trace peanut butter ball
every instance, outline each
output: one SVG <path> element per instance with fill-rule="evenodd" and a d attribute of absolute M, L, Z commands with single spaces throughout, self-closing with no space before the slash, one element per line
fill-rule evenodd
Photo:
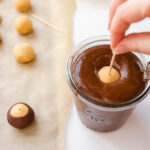
<path fill-rule="evenodd" d="M 109 73 L 110 66 L 105 66 L 98 71 L 98 76 L 100 80 L 104 83 L 111 83 L 117 81 L 120 77 L 120 73 L 119 73 L 117 69 L 116 71 L 116 69 L 112 67 L 110 74 Z"/>
<path fill-rule="evenodd" d="M 16 128 L 21 128 L 19 129 L 27 127 L 34 119 L 34 113 L 32 108 L 28 105 L 24 103 L 17 103 L 13 105 L 9 110 L 7 114 L 7 119 L 9 123 L 10 124 Z"/>
<path fill-rule="evenodd" d="M 15 21 L 15 24 L 14 22 L 15 27 L 19 34 L 23 34 L 22 35 L 30 33 L 33 29 L 33 25 L 32 22 L 28 16 L 23 15 L 23 16 L 18 17 Z"/>
<path fill-rule="evenodd" d="M 30 8 L 31 4 L 30 0 L 14 0 L 14 5 L 18 11 L 24 12 L 28 10 Z"/>
<path fill-rule="evenodd" d="M 35 56 L 34 54 L 34 50 L 32 46 L 30 44 L 26 43 L 20 43 L 18 44 L 14 47 L 13 52 L 14 56 L 18 62 L 22 63 L 26 63 L 29 62 L 33 60 Z"/>

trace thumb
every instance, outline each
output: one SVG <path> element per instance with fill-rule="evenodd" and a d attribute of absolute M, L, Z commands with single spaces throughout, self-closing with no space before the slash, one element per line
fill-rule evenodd
<path fill-rule="evenodd" d="M 149 32 L 145 32 L 143 33 L 136 33 L 130 34 L 121 40 L 114 50 L 115 52 L 115 53 L 119 54 L 124 53 L 130 51 L 138 52 L 141 53 L 150 54 L 150 34 Z"/>

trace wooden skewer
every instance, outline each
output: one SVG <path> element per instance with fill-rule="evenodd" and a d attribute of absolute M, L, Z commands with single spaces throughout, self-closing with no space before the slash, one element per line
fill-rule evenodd
<path fill-rule="evenodd" d="M 110 65 L 109 72 L 108 74 L 110 75 L 111 71 L 115 58 L 116 54 L 114 52 L 113 54 Z"/>
<path fill-rule="evenodd" d="M 31 14 L 32 17 L 44 24 L 48 26 L 48 27 L 57 31 L 65 33 L 67 31 L 64 31 L 60 29 L 53 25 L 54 24 L 49 23 L 40 17 L 37 16 L 33 14 Z"/>

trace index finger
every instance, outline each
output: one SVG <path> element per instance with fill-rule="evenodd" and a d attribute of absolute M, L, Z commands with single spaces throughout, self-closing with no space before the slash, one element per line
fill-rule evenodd
<path fill-rule="evenodd" d="M 111 27 L 110 26 L 111 38 L 111 47 L 113 48 L 124 38 L 125 32 L 129 27 L 131 23 L 137 22 L 144 19 L 146 17 L 150 15 L 150 1 L 146 0 L 140 1 L 142 0 L 129 0 L 131 1 L 126 1 L 126 2 L 119 6 L 112 20 Z"/>
<path fill-rule="evenodd" d="M 127 0 L 112 0 L 110 5 L 109 12 L 109 18 L 108 29 L 110 29 L 112 19 L 117 9 L 120 5 L 126 1 Z"/>

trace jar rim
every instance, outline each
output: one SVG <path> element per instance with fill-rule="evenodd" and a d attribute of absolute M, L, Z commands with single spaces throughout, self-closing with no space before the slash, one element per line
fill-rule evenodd
<path fill-rule="evenodd" d="M 147 95 L 150 90 L 150 82 L 149 80 L 144 90 L 136 97 L 135 98 L 125 102 L 112 104 L 100 101 L 95 100 L 92 98 L 88 96 L 81 90 L 78 87 L 74 81 L 72 77 L 71 67 L 70 65 L 72 62 L 73 58 L 73 54 L 76 55 L 75 52 L 77 52 L 86 46 L 87 46 L 93 43 L 97 42 L 106 41 L 110 42 L 110 36 L 108 35 L 100 35 L 102 36 L 97 36 L 89 38 L 81 42 L 76 46 L 74 48 L 71 52 L 67 59 L 66 66 L 66 75 L 68 83 L 71 89 L 74 91 L 78 90 L 77 93 L 77 95 L 79 95 L 89 103 L 100 106 L 110 108 L 130 107 L 129 106 L 131 107 L 135 105 L 144 99 Z M 140 55 L 144 58 L 144 57 L 141 53 Z M 141 62 L 143 63 L 142 60 Z"/>

